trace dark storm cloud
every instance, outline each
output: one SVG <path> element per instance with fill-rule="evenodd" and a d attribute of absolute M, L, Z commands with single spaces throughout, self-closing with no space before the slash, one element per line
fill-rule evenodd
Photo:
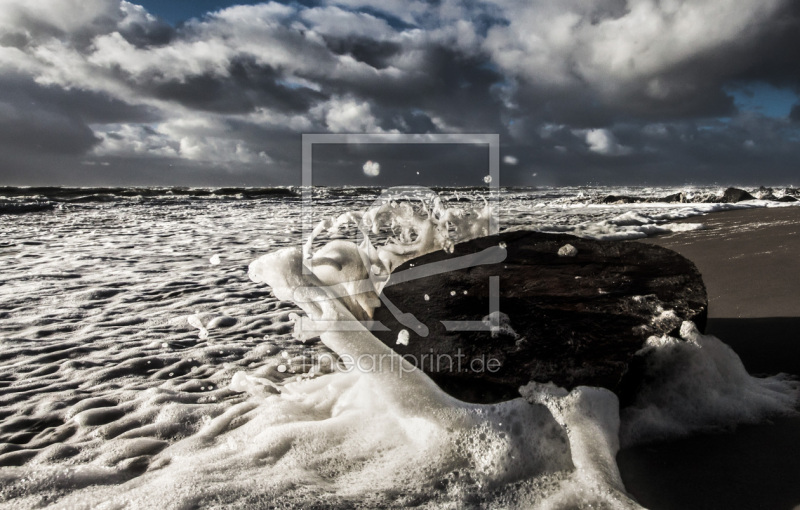
<path fill-rule="evenodd" d="M 743 80 L 761 80 L 780 87 L 791 87 L 800 93 L 800 35 L 800 2 L 794 1 L 785 3 L 769 27 L 761 32 L 758 39 L 752 47 L 746 50 L 750 55 L 750 63 L 738 77 Z"/>
<path fill-rule="evenodd" d="M 439 130 L 429 115 L 419 110 L 391 109 L 383 110 L 379 108 L 376 112 L 376 116 L 381 119 L 380 127 L 385 131 L 389 131 L 395 129 L 403 133 L 409 133 L 426 134 L 437 133 Z"/>
<path fill-rule="evenodd" d="M 161 46 L 166 45 L 173 41 L 178 34 L 174 27 L 159 19 L 147 19 L 145 22 L 131 23 L 121 29 L 119 32 L 127 41 L 138 48 L 143 48 L 151 46 Z"/>
<path fill-rule="evenodd" d="M 223 77 L 210 73 L 153 84 L 149 91 L 158 99 L 172 100 L 191 108 L 222 113 L 248 113 L 259 107 L 264 107 L 283 113 L 304 113 L 316 102 L 326 99 L 326 95 L 307 88 L 292 88 L 281 82 L 283 76 L 270 66 L 262 66 L 248 57 L 237 57 L 231 61 L 227 69 L 227 75 Z"/>
<path fill-rule="evenodd" d="M 753 29 L 741 32 L 733 30 L 731 26 L 740 25 L 750 16 L 763 19 L 766 14 L 748 2 L 740 7 L 720 2 L 716 14 L 713 3 L 680 2 L 670 11 L 666 4 L 638 2 L 597 2 L 572 11 L 567 7 L 542 17 L 535 16 L 535 11 L 517 6 L 506 11 L 512 24 L 508 29 L 495 29 L 485 43 L 502 69 L 517 79 L 515 96 L 523 113 L 545 122 L 558 122 L 594 127 L 635 119 L 644 121 L 728 116 L 735 113 L 733 99 L 724 90 L 727 81 L 757 65 L 766 49 Z M 559 40 L 548 45 L 548 38 Z"/>
<path fill-rule="evenodd" d="M 156 122 L 159 118 L 158 112 L 146 107 L 130 105 L 120 100 L 101 93 L 83 90 L 40 85 L 23 76 L 0 76 L 0 90 L 4 91 L 0 99 L 0 181 L 8 184 L 41 183 L 69 184 L 76 177 L 86 176 L 81 162 L 101 140 L 89 125 L 99 123 L 134 122 Z"/>
<path fill-rule="evenodd" d="M 87 125 L 99 123 L 139 122 L 143 123 L 159 121 L 160 117 L 159 112 L 153 108 L 141 105 L 130 105 L 122 100 L 103 93 L 79 89 L 65 89 L 58 87 L 41 85 L 23 81 L 18 81 L 15 85 L 11 85 L 7 82 L 0 84 L 5 92 L 17 88 L 17 95 L 11 94 L 7 97 L 11 98 L 14 103 L 27 109 L 32 108 L 57 112 L 67 117 L 75 119 Z"/>
<path fill-rule="evenodd" d="M 390 41 L 376 41 L 365 37 L 349 38 L 342 38 L 328 36 L 324 38 L 327 47 L 334 53 L 338 55 L 351 55 L 354 59 L 365 63 L 376 69 L 386 69 L 390 64 L 390 59 L 397 56 L 402 51 L 402 47 L 399 43 Z"/>
<path fill-rule="evenodd" d="M 468 131 L 481 130 L 490 127 L 496 130 L 501 124 L 502 102 L 493 91 L 493 87 L 503 80 L 503 76 L 489 66 L 489 62 L 484 58 L 463 55 L 452 49 L 436 45 L 416 49 L 417 57 L 413 70 L 406 75 L 396 78 L 387 78 L 376 76 L 354 81 L 319 79 L 325 89 L 341 95 L 353 94 L 362 99 L 374 103 L 373 113 L 383 116 L 380 123 L 384 129 L 420 133 L 416 128 L 424 126 L 428 131 L 434 131 L 429 121 L 434 115 L 447 124 Z"/>
<path fill-rule="evenodd" d="M 8 169 L 41 165 L 37 174 L 63 182 L 66 168 L 75 179 L 129 182 L 131 173 L 158 181 L 194 176 L 202 183 L 231 178 L 238 182 L 283 183 L 299 180 L 300 134 L 321 132 L 450 133 L 500 133 L 503 153 L 519 163 L 503 166 L 508 184 L 596 182 L 724 181 L 726 177 L 782 180 L 800 157 L 797 141 L 800 106 L 795 106 L 788 118 L 774 119 L 738 109 L 730 90 L 737 84 L 764 82 L 800 92 L 800 6 L 787 0 L 645 2 L 638 0 L 535 2 L 512 0 L 460 2 L 329 0 L 236 6 L 172 27 L 134 4 L 112 0 L 9 0 L 0 17 L 0 143 L 4 148 L 2 176 L 12 175 Z M 440 152 L 440 177 L 448 183 L 467 173 L 462 160 Z M 392 148 L 373 148 L 375 159 L 416 164 Z M 355 171 L 332 163 L 327 169 L 329 184 Z M 61 165 L 45 154 L 71 155 Z"/>
<path fill-rule="evenodd" d="M 38 2 L 20 2 L 10 1 L 4 7 L 5 21 L 0 38 L 0 45 L 22 48 L 50 38 L 54 38 L 85 50 L 89 48 L 97 35 L 117 32 L 130 42 L 140 47 L 156 44 L 166 44 L 176 35 L 173 27 L 148 13 L 138 5 L 117 0 L 88 0 L 81 2 L 77 0 L 64 0 L 60 2 L 46 0 Z"/>
<path fill-rule="evenodd" d="M 132 106 L 103 94 L 82 90 L 68 90 L 60 87 L 44 86 L 31 82 L 26 76 L 0 76 L 0 89 L 4 90 L 0 103 L 3 113 L 0 117 L 0 144 L 4 145 L 6 151 L 20 151 L 24 153 L 29 150 L 67 154 L 83 154 L 99 141 L 88 124 L 97 123 L 109 123 L 126 121 L 143 122 L 157 120 L 157 116 L 146 108 Z"/>
<path fill-rule="evenodd" d="M 795 104 L 792 108 L 789 117 L 793 122 L 800 122 L 800 104 Z"/>

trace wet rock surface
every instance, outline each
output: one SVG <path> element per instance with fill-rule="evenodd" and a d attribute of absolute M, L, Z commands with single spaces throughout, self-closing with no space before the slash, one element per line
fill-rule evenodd
<path fill-rule="evenodd" d="M 674 332 L 684 320 L 693 320 L 702 331 L 705 325 L 707 305 L 706 289 L 698 271 L 692 262 L 669 249 L 633 242 L 587 240 L 565 235 L 530 232 L 511 232 L 458 244 L 453 254 L 437 251 L 400 266 L 382 293 L 402 314 L 412 314 L 423 326 L 419 327 L 406 315 L 396 318 L 385 303 L 375 311 L 375 318 L 390 330 L 374 332 L 378 338 L 425 371 L 445 390 L 463 400 L 475 402 L 497 402 L 518 396 L 518 388 L 530 381 L 551 382 L 569 389 L 582 385 L 602 386 L 616 392 L 624 400 L 638 382 L 635 355 L 649 336 Z M 448 271 L 463 256 L 484 252 L 484 262 L 505 252 L 505 260 Z M 499 288 L 499 309 L 491 309 L 490 287 Z M 558 256 L 558 251 L 568 243 L 578 251 L 573 257 Z M 444 272 L 418 278 L 433 268 Z M 473 321 L 455 325 L 446 321 Z"/>
<path fill-rule="evenodd" d="M 756 198 L 746 191 L 736 188 L 727 188 L 723 194 L 722 199 L 721 197 L 720 202 L 725 203 L 735 203 L 746 200 L 752 200 Z M 764 199 L 770 199 L 765 196 Z"/>
<path fill-rule="evenodd" d="M 797 201 L 797 197 L 800 192 L 795 188 L 786 188 L 777 192 L 771 188 L 766 188 L 762 186 L 751 193 L 741 189 L 732 187 L 727 188 L 721 195 L 714 193 L 691 193 L 681 192 L 662 197 L 646 198 L 638 196 L 618 195 L 609 195 L 599 199 L 597 203 L 608 204 L 660 203 L 737 203 L 743 201 L 756 199 L 781 202 L 792 202 Z"/>

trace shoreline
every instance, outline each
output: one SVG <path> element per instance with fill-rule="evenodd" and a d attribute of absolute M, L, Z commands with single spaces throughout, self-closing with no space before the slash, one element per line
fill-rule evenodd
<path fill-rule="evenodd" d="M 746 209 L 714 212 L 703 216 L 676 220 L 675 223 L 702 223 L 706 226 L 704 230 L 663 234 L 638 241 L 672 249 L 694 262 L 702 274 L 707 287 L 709 300 L 709 318 L 739 318 L 800 317 L 800 244 L 800 206 Z"/>
<path fill-rule="evenodd" d="M 706 285 L 709 303 L 706 333 L 716 336 L 733 348 L 741 358 L 749 372 L 755 375 L 785 373 L 800 376 L 800 339 L 796 332 L 800 330 L 800 206 L 713 212 L 705 216 L 682 219 L 679 223 L 704 223 L 706 230 L 673 233 L 656 236 L 640 241 L 673 249 L 696 264 Z"/>
<path fill-rule="evenodd" d="M 658 245 L 674 250 L 694 262 L 702 274 L 709 296 L 709 315 L 706 333 L 716 336 L 736 352 L 752 375 L 788 374 L 800 379 L 800 213 L 800 206 L 723 211 L 677 221 L 681 223 L 704 223 L 706 230 L 664 234 L 639 241 Z M 654 510 L 682 510 L 706 508 L 745 509 L 757 508 L 789 510 L 800 506 L 800 490 L 794 475 L 800 471 L 800 459 L 794 454 L 800 446 L 800 415 L 775 417 L 767 423 L 741 425 L 732 429 L 632 447 L 618 452 L 617 462 L 627 490 L 643 505 Z"/>

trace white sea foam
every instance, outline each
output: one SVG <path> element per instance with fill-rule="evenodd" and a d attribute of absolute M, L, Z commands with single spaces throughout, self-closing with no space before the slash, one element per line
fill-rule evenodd
<path fill-rule="evenodd" d="M 376 307 L 374 290 L 400 261 L 486 232 L 486 205 L 479 199 L 475 207 L 396 200 L 368 219 L 379 226 L 365 257 L 372 263 L 358 268 L 364 257 L 342 224 L 327 239 L 309 244 L 313 274 L 299 272 L 304 259 L 297 201 L 265 199 L 252 202 L 214 198 L 197 203 L 180 199 L 153 207 L 146 202 L 74 204 L 55 211 L 22 215 L 4 229 L 0 299 L 0 504 L 23 508 L 128 508 L 278 505 L 348 507 L 394 506 L 527 508 L 636 507 L 624 492 L 614 460 L 619 428 L 623 443 L 758 419 L 790 408 L 796 389 L 782 378 L 757 379 L 747 376 L 734 356 L 707 339 L 650 341 L 648 363 L 654 382 L 666 377 L 674 382 L 649 385 L 620 421 L 616 396 L 595 387 L 569 391 L 535 383 L 520 390 L 525 398 L 488 406 L 465 404 L 442 393 L 425 375 L 400 361 L 366 330 L 336 331 L 331 325 Z M 595 205 L 592 198 L 605 191 L 587 190 L 508 192 L 499 203 L 500 228 L 524 227 L 594 236 L 636 236 L 667 228 L 673 220 L 710 211 L 706 204 L 661 204 Z M 341 218 L 342 209 L 368 207 L 374 199 L 334 190 L 313 209 L 321 217 Z M 384 354 L 390 370 L 349 371 L 336 360 L 341 355 Z M 276 251 L 253 268 L 256 279 L 269 281 L 273 288 L 252 284 L 241 269 L 266 249 Z M 332 285 L 364 280 L 374 287 L 345 289 L 342 300 L 331 298 Z M 224 254 L 224 263 L 212 267 L 205 251 Z M 680 414 L 684 400 L 707 413 Z M 319 331 L 303 329 L 302 310 Z M 709 391 L 697 395 L 685 390 L 698 384 Z"/>
<path fill-rule="evenodd" d="M 557 252 L 559 256 L 564 257 L 573 257 L 577 255 L 578 251 L 572 244 L 566 244 L 560 248 Z"/>
<path fill-rule="evenodd" d="M 409 344 L 410 334 L 408 330 L 404 329 L 398 333 L 396 344 L 401 345 L 407 346 Z"/>
<path fill-rule="evenodd" d="M 646 359 L 646 383 L 641 389 L 634 404 L 623 410 L 622 441 L 627 444 L 681 436 L 694 432 L 728 428 L 740 423 L 755 423 L 771 415 L 792 412 L 798 402 L 800 387 L 797 381 L 781 375 L 763 378 L 755 377 L 748 374 L 741 361 L 731 348 L 713 336 L 700 334 L 692 322 L 684 322 L 680 330 L 681 339 L 666 336 L 650 338 L 641 352 Z"/>
<path fill-rule="evenodd" d="M 491 335 L 494 339 L 501 335 L 507 335 L 519 340 L 520 336 L 514 329 L 511 324 L 511 321 L 508 315 L 500 311 L 495 311 L 482 318 L 482 323 L 485 325 L 490 327 Z"/>

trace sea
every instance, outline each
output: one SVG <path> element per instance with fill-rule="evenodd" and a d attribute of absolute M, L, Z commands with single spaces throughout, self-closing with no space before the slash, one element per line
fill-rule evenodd
<path fill-rule="evenodd" d="M 753 190 L 754 199 L 736 203 L 719 203 L 723 186 L 644 187 L 582 187 L 534 188 L 454 188 L 387 190 L 372 187 L 314 188 L 0 188 L 0 508 L 171 509 L 212 508 L 542 508 L 643 508 L 625 488 L 615 457 L 621 448 L 688 436 L 742 423 L 759 423 L 797 410 L 798 383 L 787 375 L 751 376 L 724 340 L 700 333 L 691 322 L 682 324 L 680 337 L 652 337 L 645 346 L 656 383 L 644 388 L 634 404 L 621 410 L 616 395 L 602 388 L 580 387 L 571 391 L 535 381 L 521 388 L 518 399 L 491 405 L 467 404 L 448 396 L 420 371 L 359 371 L 341 360 L 342 355 L 393 354 L 364 328 L 343 331 L 324 324 L 353 318 L 354 311 L 336 300 L 324 301 L 326 289 L 371 272 L 385 282 L 398 263 L 437 249 L 458 250 L 457 242 L 497 231 L 528 229 L 605 240 L 626 240 L 703 228 L 703 215 L 730 209 L 797 206 L 767 199 L 798 195 L 797 189 Z M 296 271 L 298 261 L 317 258 L 328 273 Z M 297 330 L 304 317 L 319 324 L 318 335 Z"/>

